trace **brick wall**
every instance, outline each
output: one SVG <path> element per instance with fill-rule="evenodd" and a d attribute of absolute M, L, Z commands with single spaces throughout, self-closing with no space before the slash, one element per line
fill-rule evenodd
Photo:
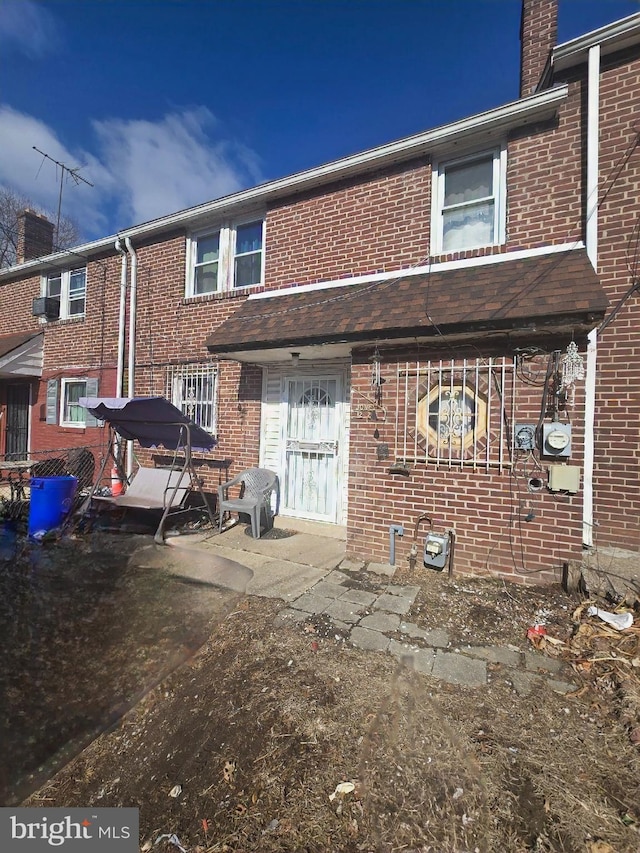
<path fill-rule="evenodd" d="M 485 470 L 481 462 L 476 470 L 421 461 L 408 463 L 409 476 L 389 472 L 397 448 L 403 450 L 403 436 L 396 433 L 396 406 L 403 390 L 395 381 L 396 362 L 386 359 L 380 368 L 385 381 L 382 403 L 387 412 L 386 420 L 352 419 L 350 445 L 348 547 L 351 554 L 387 563 L 389 556 L 389 524 L 403 524 L 405 536 L 396 539 L 396 565 L 406 565 L 418 517 L 426 512 L 432 519 L 435 533 L 453 527 L 456 532 L 454 571 L 462 573 L 498 573 L 514 581 L 526 583 L 560 581 L 564 562 L 580 558 L 582 549 L 581 532 L 582 496 L 528 490 L 528 480 L 534 476 L 542 479 L 546 487 L 548 460 L 538 466 L 527 452 L 517 451 L 510 466 L 507 455 L 504 471 Z M 542 386 L 517 380 L 515 418 L 518 423 L 537 423 L 540 411 Z M 354 359 L 352 377 L 353 401 L 370 393 L 371 368 L 366 352 Z M 574 424 L 571 464 L 581 464 L 583 439 L 580 424 L 584 400 L 579 388 L 569 415 Z M 419 357 L 423 366 L 427 357 L 451 359 L 452 351 L 425 353 L 423 349 Z M 426 522 L 420 525 L 417 539 L 420 555 L 429 526 Z M 388 444 L 390 451 L 389 459 L 377 459 L 377 444 Z M 416 353 L 409 351 L 401 357 L 415 366 Z M 539 361 L 535 373 L 544 375 L 546 359 Z"/>
<path fill-rule="evenodd" d="M 595 543 L 639 550 L 640 543 L 640 293 L 630 297 L 598 340 L 598 358 L 595 436 L 594 506 Z M 599 273 L 614 308 L 633 282 L 640 277 L 638 226 L 640 215 L 640 154 L 638 117 L 640 113 L 640 51 L 636 50 L 603 59 L 600 87 L 600 146 Z"/>
<path fill-rule="evenodd" d="M 520 96 L 524 97 L 533 94 L 540 79 L 551 50 L 556 44 L 557 34 L 558 0 L 522 0 L 521 27 L 521 53 Z"/>
<path fill-rule="evenodd" d="M 426 262 L 429 254 L 429 235 L 431 166 L 423 160 L 387 169 L 382 172 L 322 188 L 276 205 L 267 212 L 267 227 L 266 284 L 271 288 L 387 271 Z"/>

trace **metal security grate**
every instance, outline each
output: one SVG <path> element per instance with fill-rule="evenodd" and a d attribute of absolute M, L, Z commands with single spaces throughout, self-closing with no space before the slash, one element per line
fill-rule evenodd
<path fill-rule="evenodd" d="M 494 468 L 502 469 L 510 465 L 509 450 L 512 440 L 510 424 L 514 421 L 516 389 L 515 360 L 509 357 L 418 362 L 398 362 L 396 374 L 396 420 L 395 425 L 396 459 L 400 461 L 429 463 L 451 467 Z"/>
<path fill-rule="evenodd" d="M 217 380 L 218 372 L 217 367 L 209 364 L 185 364 L 168 366 L 167 372 L 166 397 L 188 417 L 208 432 L 215 435 L 217 428 Z"/>

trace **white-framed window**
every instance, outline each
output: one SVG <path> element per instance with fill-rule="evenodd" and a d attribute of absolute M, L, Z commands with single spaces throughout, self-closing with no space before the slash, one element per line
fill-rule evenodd
<path fill-rule="evenodd" d="M 194 234 L 189 238 L 186 290 L 186 297 L 192 297 L 250 287 L 262 284 L 264 273 L 264 220 L 260 218 L 231 225 L 224 225 L 208 231 Z"/>
<path fill-rule="evenodd" d="M 81 397 L 96 397 L 98 393 L 98 378 L 89 378 L 67 377 L 63 378 L 52 378 L 46 381 L 46 424 L 78 428 L 99 426 L 97 419 L 78 403 Z"/>
<path fill-rule="evenodd" d="M 80 397 L 87 397 L 87 379 L 63 378 L 61 382 L 60 405 L 60 426 L 71 427 L 85 427 L 87 410 L 79 404 Z"/>
<path fill-rule="evenodd" d="M 206 364 L 171 365 L 167 373 L 167 385 L 166 396 L 184 414 L 209 433 L 215 435 L 217 428 L 217 379 L 218 371 L 216 365 Z"/>
<path fill-rule="evenodd" d="M 432 254 L 454 252 L 500 244 L 505 241 L 506 229 L 506 145 L 494 149 L 454 160 L 436 162 L 433 167 L 432 220 Z"/>
<path fill-rule="evenodd" d="M 84 316 L 86 300 L 86 267 L 54 272 L 45 277 L 43 283 L 43 295 L 58 303 L 58 316 L 49 319 L 66 319 Z"/>

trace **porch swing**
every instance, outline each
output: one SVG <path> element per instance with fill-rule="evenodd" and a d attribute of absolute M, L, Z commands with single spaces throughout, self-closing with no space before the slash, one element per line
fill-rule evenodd
<path fill-rule="evenodd" d="M 192 451 L 210 451 L 218 441 L 185 415 L 176 407 L 163 397 L 109 398 L 84 397 L 78 401 L 96 418 L 108 424 L 109 439 L 106 453 L 90 491 L 79 510 L 82 515 L 87 513 L 93 501 L 102 501 L 117 507 L 154 512 L 161 511 L 161 517 L 153 539 L 157 544 L 164 544 L 164 529 L 169 516 L 191 511 L 185 505 L 189 494 L 198 494 L 214 529 L 216 519 L 193 464 Z M 129 482 L 123 469 L 119 448 L 122 440 L 135 441 L 143 448 L 163 447 L 174 452 L 169 467 L 155 468 L 140 466 Z M 106 472 L 110 475 L 113 469 L 125 487 L 124 493 L 107 495 L 98 494 Z"/>

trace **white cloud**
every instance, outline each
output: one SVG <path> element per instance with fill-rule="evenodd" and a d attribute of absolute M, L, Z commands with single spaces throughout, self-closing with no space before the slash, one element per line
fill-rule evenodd
<path fill-rule="evenodd" d="M 108 170 L 119 183 L 119 213 L 125 224 L 142 222 L 231 193 L 259 180 L 258 158 L 252 151 L 230 140 L 211 138 L 210 131 L 216 129 L 216 120 L 208 108 L 198 107 L 167 115 L 160 121 L 113 119 L 93 122 L 103 160 Z"/>
<path fill-rule="evenodd" d="M 54 17 L 47 9 L 31 0 L 1 0 L 0 5 L 0 46 L 14 49 L 26 55 L 32 59 L 39 59 L 56 49 L 60 42 L 60 33 Z"/>
<path fill-rule="evenodd" d="M 0 162 L 0 185 L 14 189 L 54 215 L 57 209 L 60 180 L 60 169 L 32 149 L 34 145 L 54 160 L 73 168 L 80 167 L 80 174 L 94 185 L 76 184 L 68 174 L 63 187 L 62 212 L 76 221 L 87 240 L 113 234 L 118 230 L 234 192 L 261 181 L 256 153 L 232 140 L 221 138 L 215 118 L 208 109 L 201 107 L 168 114 L 159 121 L 110 119 L 91 123 L 96 141 L 95 153 L 67 147 L 52 128 L 35 118 L 0 103 L 0 136 L 2 143 Z"/>
<path fill-rule="evenodd" d="M 61 173 L 59 167 L 34 150 L 34 146 L 54 160 L 71 168 L 80 167 L 80 174 L 96 186 L 92 188 L 83 183 L 76 184 L 70 176 L 66 174 L 63 185 L 62 212 L 76 221 L 83 233 L 93 236 L 103 233 L 108 227 L 106 215 L 99 202 L 100 195 L 113 193 L 113 178 L 92 154 L 82 151 L 70 151 L 59 139 L 54 130 L 39 120 L 4 105 L 0 105 L 0 138 L 2 142 L 2 155 L 0 159 L 0 185 L 10 188 L 30 199 L 35 205 L 55 215 L 58 205 Z"/>

